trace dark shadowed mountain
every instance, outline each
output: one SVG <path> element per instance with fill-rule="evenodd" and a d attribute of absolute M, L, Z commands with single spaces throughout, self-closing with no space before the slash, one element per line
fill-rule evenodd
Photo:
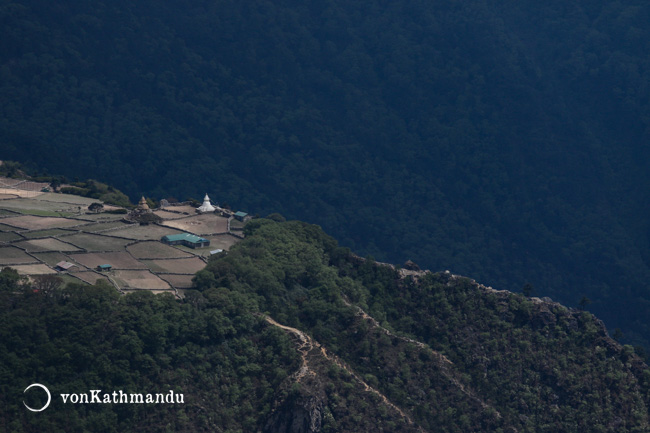
<path fill-rule="evenodd" d="M 620 327 L 629 342 L 649 344 L 650 228 L 648 218 L 650 7 L 643 1 L 511 2 L 449 1 L 424 2 L 344 1 L 296 2 L 173 1 L 103 2 L 17 0 L 0 3 L 3 42 L 0 46 L 0 136 L 3 157 L 71 178 L 96 178 L 113 184 L 133 197 L 199 197 L 208 190 L 210 196 L 256 214 L 275 212 L 316 223 L 357 252 L 400 263 L 409 258 L 429 269 L 451 270 L 503 289 L 518 290 L 529 282 L 537 293 L 574 305 L 585 295 L 610 328 Z"/>

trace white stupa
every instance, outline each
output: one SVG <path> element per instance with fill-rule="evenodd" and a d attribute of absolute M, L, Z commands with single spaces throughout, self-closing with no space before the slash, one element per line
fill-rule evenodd
<path fill-rule="evenodd" d="M 208 196 L 206 192 L 203 203 L 200 207 L 196 209 L 198 211 L 197 212 L 201 213 L 214 212 L 216 209 L 211 205 L 209 196 Z"/>

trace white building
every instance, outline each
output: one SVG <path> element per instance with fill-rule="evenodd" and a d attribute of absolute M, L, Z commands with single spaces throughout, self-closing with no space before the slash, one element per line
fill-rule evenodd
<path fill-rule="evenodd" d="M 198 213 L 203 213 L 214 212 L 216 209 L 211 205 L 209 196 L 208 196 L 206 192 L 203 203 L 200 207 L 196 209 Z"/>

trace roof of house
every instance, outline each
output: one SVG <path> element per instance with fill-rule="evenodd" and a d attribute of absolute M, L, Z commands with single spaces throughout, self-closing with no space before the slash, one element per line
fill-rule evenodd
<path fill-rule="evenodd" d="M 108 264 L 100 264 L 102 265 L 98 265 L 98 267 L 104 269 L 108 269 L 112 268 L 112 265 Z"/>
<path fill-rule="evenodd" d="M 167 235 L 162 238 L 168 242 L 181 241 L 187 241 L 193 243 L 199 243 L 208 242 L 208 240 L 204 238 L 194 235 L 186 233 L 181 234 Z"/>
<path fill-rule="evenodd" d="M 248 215 L 248 213 L 240 211 L 239 211 L 234 214 L 235 216 L 244 217 Z"/>
<path fill-rule="evenodd" d="M 76 266 L 75 264 L 65 261 L 61 261 L 56 264 L 56 267 L 66 270 L 74 266 Z"/>

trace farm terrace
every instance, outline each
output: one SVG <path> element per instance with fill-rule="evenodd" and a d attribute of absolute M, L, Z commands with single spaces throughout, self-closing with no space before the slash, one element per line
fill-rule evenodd
<path fill-rule="evenodd" d="M 243 237 L 242 224 L 231 212 L 209 212 L 196 214 L 193 207 L 170 206 L 153 210 L 160 213 L 162 220 L 156 224 L 140 225 L 124 220 L 124 215 L 106 211 L 110 206 L 105 204 L 103 212 L 94 213 L 88 209 L 97 200 L 68 194 L 43 192 L 40 187 L 35 190 L 21 191 L 20 186 L 34 186 L 24 182 L 16 186 L 7 184 L 5 194 L 0 194 L 0 268 L 9 267 L 28 277 L 48 274 L 60 276 L 65 282 L 82 282 L 92 284 L 102 280 L 124 293 L 145 289 L 154 293 L 170 292 L 182 297 L 183 290 L 191 287 L 194 274 L 205 266 L 211 250 L 219 249 L 228 250 Z"/>

